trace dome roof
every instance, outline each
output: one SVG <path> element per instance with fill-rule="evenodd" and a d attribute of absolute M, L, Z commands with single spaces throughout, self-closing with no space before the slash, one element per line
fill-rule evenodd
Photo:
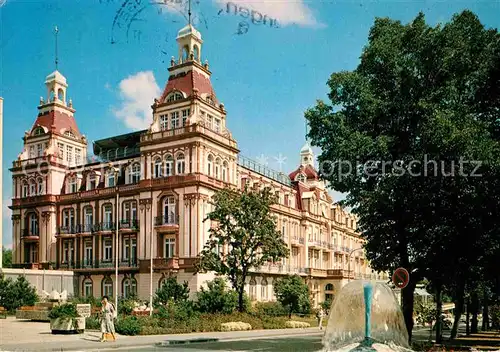
<path fill-rule="evenodd" d="M 46 83 L 53 81 L 58 81 L 56 82 L 60 83 L 64 85 L 67 85 L 66 79 L 60 72 L 56 70 L 47 76 L 45 82 Z"/>
<path fill-rule="evenodd" d="M 308 142 L 307 141 L 300 151 L 301 154 L 309 153 L 312 154 L 313 152 Z"/>
<path fill-rule="evenodd" d="M 201 40 L 201 33 L 197 30 L 190 24 L 188 24 L 180 30 L 179 30 L 177 38 L 183 37 L 187 36 L 191 34 L 197 38 Z"/>

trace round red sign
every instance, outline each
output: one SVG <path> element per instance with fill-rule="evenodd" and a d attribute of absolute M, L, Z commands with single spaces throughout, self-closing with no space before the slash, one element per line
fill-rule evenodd
<path fill-rule="evenodd" d="M 399 268 L 394 271 L 392 278 L 392 280 L 396 287 L 400 288 L 401 289 L 405 288 L 408 284 L 409 280 L 409 275 L 408 271 L 404 268 Z"/>

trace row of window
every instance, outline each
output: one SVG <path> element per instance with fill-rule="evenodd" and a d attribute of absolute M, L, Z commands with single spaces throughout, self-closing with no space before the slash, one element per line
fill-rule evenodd
<path fill-rule="evenodd" d="M 45 189 L 45 182 L 42 177 L 40 177 L 35 180 L 36 179 L 31 179 L 27 181 L 23 181 L 21 189 L 21 195 L 23 198 L 36 196 L 45 194 L 46 190 Z"/>
<path fill-rule="evenodd" d="M 190 114 L 190 109 L 183 109 L 185 110 L 172 112 L 166 114 L 160 115 L 160 129 L 163 130 L 173 129 L 181 127 L 182 122 L 182 127 L 186 126 L 187 119 Z"/>
<path fill-rule="evenodd" d="M 30 159 L 38 157 L 42 157 L 44 155 L 44 151 L 47 149 L 48 145 L 47 141 L 42 143 L 39 143 L 30 145 L 29 148 L 29 157 Z"/>
<path fill-rule="evenodd" d="M 137 279 L 127 277 L 122 280 L 122 296 L 125 298 L 133 297 L 137 296 Z M 113 297 L 113 293 L 114 285 L 113 281 L 111 277 L 105 277 L 101 283 L 101 295 L 104 296 Z M 93 297 L 94 293 L 93 282 L 91 278 L 86 278 L 83 282 L 83 293 L 84 297 Z"/>
<path fill-rule="evenodd" d="M 126 221 L 133 220 L 137 220 L 137 201 L 127 201 L 122 204 L 122 220 Z M 64 209 L 62 212 L 62 226 L 69 228 L 75 226 L 75 212 L 72 208 L 70 209 Z M 113 214 L 114 206 L 111 204 L 105 204 L 102 209 L 102 222 L 109 224 L 113 223 Z M 93 208 L 90 206 L 88 206 L 83 209 L 83 225 L 90 226 L 94 224 Z"/>
<path fill-rule="evenodd" d="M 64 160 L 70 165 L 81 165 L 82 163 L 82 149 L 80 148 L 74 147 L 61 142 L 57 142 L 58 150 L 58 157 L 63 160 Z"/>
<path fill-rule="evenodd" d="M 181 175 L 185 173 L 185 165 L 186 163 L 184 153 L 180 153 L 176 154 L 175 159 L 171 154 L 167 154 L 163 159 L 160 157 L 156 157 L 153 163 L 153 177 L 155 178 L 166 177 L 174 175 L 174 174 Z M 174 162 L 175 164 L 175 171 L 174 168 Z"/>
<path fill-rule="evenodd" d="M 135 262 L 137 259 L 137 238 L 133 237 L 123 236 L 121 244 L 122 251 L 120 260 L 125 261 L 131 260 Z M 75 254 L 75 243 L 73 239 L 69 239 L 67 240 L 63 240 L 62 244 L 61 263 L 65 264 L 70 263 L 74 263 L 76 257 Z M 103 262 L 107 262 L 111 263 L 115 257 L 113 245 L 113 240 L 112 236 L 102 237 L 101 241 L 102 251 L 100 260 Z M 91 266 L 96 258 L 94 256 L 94 243 L 92 239 L 85 239 L 83 246 L 83 266 Z M 167 237 L 164 239 L 163 256 L 165 258 L 172 258 L 176 256 L 176 242 L 175 238 Z"/>
<path fill-rule="evenodd" d="M 204 112 L 205 111 L 201 111 L 201 115 L 202 119 L 205 123 L 205 126 L 214 131 L 218 133 L 221 133 L 221 119 L 214 117 L 209 114 Z"/>

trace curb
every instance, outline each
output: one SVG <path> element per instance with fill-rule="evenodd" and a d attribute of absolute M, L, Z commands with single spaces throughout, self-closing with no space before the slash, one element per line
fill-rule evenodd
<path fill-rule="evenodd" d="M 159 346 L 164 347 L 172 345 L 177 345 L 188 344 L 197 343 L 216 342 L 221 341 L 217 338 L 196 338 L 198 339 L 178 340 L 171 340 L 163 342 L 158 343 L 155 345 Z"/>

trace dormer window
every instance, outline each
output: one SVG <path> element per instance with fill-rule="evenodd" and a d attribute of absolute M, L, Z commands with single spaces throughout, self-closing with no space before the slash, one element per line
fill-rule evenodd
<path fill-rule="evenodd" d="M 138 163 L 134 163 L 129 169 L 128 179 L 128 183 L 131 184 L 138 183 L 140 180 L 141 173 L 140 164 Z"/>
<path fill-rule="evenodd" d="M 74 133 L 70 130 L 67 131 L 66 132 L 65 130 L 64 135 L 71 138 L 75 138 L 75 137 Z"/>
<path fill-rule="evenodd" d="M 44 129 L 42 127 L 38 127 L 34 129 L 33 134 L 35 136 L 41 135 L 45 133 Z"/>
<path fill-rule="evenodd" d="M 114 187 L 115 185 L 115 172 L 113 170 L 109 170 L 111 171 L 108 171 L 106 178 L 107 187 Z"/>
<path fill-rule="evenodd" d="M 207 96 L 206 99 L 207 102 L 212 105 L 215 105 L 214 101 L 212 97 L 213 96 Z"/>
<path fill-rule="evenodd" d="M 297 176 L 297 181 L 304 183 L 306 182 L 306 178 L 304 174 L 302 174 L 302 173 Z"/>
<path fill-rule="evenodd" d="M 97 188 L 97 178 L 96 174 L 92 174 L 90 175 L 89 176 L 88 182 L 88 186 L 87 190 L 93 190 Z"/>
<path fill-rule="evenodd" d="M 77 192 L 77 180 L 75 176 L 68 178 L 68 193 L 73 193 Z"/>
<path fill-rule="evenodd" d="M 180 100 L 184 99 L 184 96 L 179 92 L 172 92 L 167 98 L 167 102 L 171 102 Z"/>

